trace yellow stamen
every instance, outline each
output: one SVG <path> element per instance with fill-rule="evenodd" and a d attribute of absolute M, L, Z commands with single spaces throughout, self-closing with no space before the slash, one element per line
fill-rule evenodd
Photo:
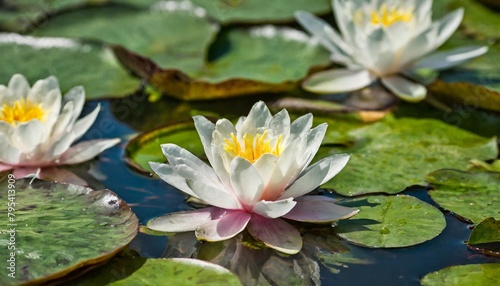
<path fill-rule="evenodd" d="M 31 120 L 36 119 L 43 121 L 45 120 L 46 111 L 38 103 L 34 103 L 28 100 L 23 98 L 15 101 L 11 104 L 4 104 L 0 111 L 0 121 L 4 121 L 12 125 L 16 125 L 19 123 L 26 122 Z"/>
<path fill-rule="evenodd" d="M 268 130 L 267 130 L 261 134 L 257 134 L 254 136 L 250 134 L 245 134 L 242 136 L 242 140 L 238 140 L 235 134 L 231 133 L 231 139 L 224 139 L 224 150 L 230 154 L 235 157 L 239 156 L 244 158 L 253 163 L 263 155 L 266 154 L 272 154 L 280 157 L 281 151 L 281 143 L 283 135 L 280 135 L 274 144 L 272 144 L 271 139 L 266 140 Z"/>
<path fill-rule="evenodd" d="M 399 21 L 406 22 L 410 22 L 413 18 L 413 13 L 412 9 L 405 9 L 394 7 L 388 8 L 386 4 L 383 4 L 378 11 L 373 11 L 371 17 L 371 23 L 374 25 L 381 25 L 385 27 L 389 26 Z"/>

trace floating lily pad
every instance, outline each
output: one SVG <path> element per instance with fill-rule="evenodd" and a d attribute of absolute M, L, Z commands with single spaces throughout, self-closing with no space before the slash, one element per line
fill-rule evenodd
<path fill-rule="evenodd" d="M 480 172 L 470 173 L 454 170 L 438 170 L 427 175 L 426 179 L 431 185 L 435 189 L 429 192 L 433 200 L 443 208 L 450 211 L 459 216 L 477 223 L 488 217 L 492 217 L 496 219 L 500 219 L 500 198 L 499 193 L 500 177 L 500 173 L 494 173 Z"/>
<path fill-rule="evenodd" d="M 208 15 L 225 24 L 234 23 L 271 23 L 294 22 L 293 13 L 298 10 L 304 10 L 312 13 L 325 14 L 331 12 L 331 2 L 328 0 L 317 0 L 313 1 L 303 0 L 288 0 L 285 5 L 279 1 L 253 0 L 214 0 L 210 1 L 202 0 L 192 0 L 188 1 L 184 0 L 169 1 L 147 0 L 122 0 L 120 1 L 143 7 L 153 4 L 153 7 L 163 7 L 166 9 L 170 9 L 194 6 L 202 7 Z M 174 6 L 173 2 L 180 3 Z"/>
<path fill-rule="evenodd" d="M 423 277 L 421 281 L 421 285 L 426 286 L 443 286 L 447 285 L 462 286 L 487 286 L 498 285 L 498 281 L 500 281 L 500 263 L 492 263 L 488 264 L 474 264 L 454 266 L 448 267 L 435 272 L 430 273 Z"/>
<path fill-rule="evenodd" d="M 348 206 L 354 205 L 361 210 L 356 216 L 350 219 L 339 221 L 337 225 L 334 229 L 339 236 L 352 243 L 367 247 L 376 248 L 384 248 L 405 247 L 419 244 L 432 239 L 440 234 L 446 226 L 446 222 L 443 214 L 436 208 L 414 197 L 403 195 L 396 196 L 371 196 L 347 200 L 341 204 Z"/>
<path fill-rule="evenodd" d="M 153 173 L 149 165 L 149 162 L 165 162 L 165 158 L 160 147 L 161 144 L 171 143 L 176 144 L 189 151 L 195 155 L 202 158 L 204 157 L 204 150 L 193 122 L 190 121 L 181 123 L 173 124 L 144 133 L 141 134 L 130 141 L 127 145 L 125 151 L 127 159 L 127 163 L 134 168 L 140 171 L 148 174 Z"/>
<path fill-rule="evenodd" d="M 138 257 L 117 257 L 103 267 L 95 270 L 71 285 L 128 285 L 132 286 L 139 285 L 215 285 L 242 285 L 238 278 L 228 270 L 220 266 L 200 260 L 184 258 L 164 259 L 149 259 Z"/>
<path fill-rule="evenodd" d="M 130 76 L 119 64 L 111 51 L 107 48 L 95 44 L 85 43 L 63 38 L 38 38 L 10 33 L 0 33 L 0 60 L 3 64 L 0 70 L 0 82 L 5 85 L 14 73 L 20 73 L 26 76 L 31 83 L 52 75 L 56 76 L 63 91 L 67 91 L 74 86 L 81 85 L 85 88 L 87 100 L 104 97 L 124 97 L 139 88 L 140 81 Z"/>
<path fill-rule="evenodd" d="M 96 7 L 78 10 L 56 16 L 33 33 L 38 36 L 53 36 L 73 38 L 81 38 L 98 40 L 111 44 L 121 46 L 133 52 L 149 58 L 163 68 L 174 68 L 183 70 L 188 72 L 201 69 L 204 64 L 206 49 L 218 30 L 218 26 L 199 16 L 190 11 L 177 10 L 173 11 L 139 11 L 133 8 L 124 6 L 108 6 L 104 7 Z"/>
<path fill-rule="evenodd" d="M 115 52 L 122 62 L 133 72 L 148 80 L 152 85 L 165 94 L 185 100 L 202 100 L 267 92 L 274 93 L 287 91 L 297 87 L 300 80 L 306 77 L 311 70 L 324 67 L 330 64 L 328 53 L 319 46 L 317 42 L 302 32 L 291 28 L 279 28 L 272 26 L 253 27 L 249 30 L 236 29 L 230 30 L 224 37 L 226 52 L 196 71 L 163 69 L 156 63 L 148 59 L 121 48 L 115 48 Z"/>
<path fill-rule="evenodd" d="M 353 131 L 348 134 L 354 143 L 352 147 L 335 147 L 325 146 L 320 148 L 316 158 L 323 158 L 333 153 L 347 153 L 351 155 L 349 162 L 343 170 L 330 181 L 322 185 L 323 188 L 333 189 L 343 195 L 352 196 L 370 193 L 384 193 L 393 194 L 403 191 L 407 186 L 423 184 L 425 175 L 432 171 L 448 167 L 466 170 L 470 164 L 470 160 L 475 159 L 485 160 L 495 158 L 498 154 L 496 138 L 484 138 L 436 120 L 404 118 L 400 119 L 388 118 L 382 122 L 376 123 Z M 334 122 L 329 127 L 335 129 Z"/>
<path fill-rule="evenodd" d="M 481 252 L 487 255 L 496 256 L 500 257 L 500 220 L 496 220 L 491 217 L 482 221 L 477 225 L 474 228 L 471 234 L 467 243 L 468 247 Z"/>
<path fill-rule="evenodd" d="M 29 179 L 18 180 L 11 186 L 12 180 L 4 179 L 0 184 L 0 199 L 5 202 L 15 203 L 12 209 L 7 209 L 7 203 L 3 204 L 0 213 L 5 219 L 10 212 L 15 215 L 3 220 L 0 224 L 0 246 L 6 250 L 13 236 L 15 240 L 15 249 L 9 249 L 9 257 L 5 257 L 7 252 L 3 251 L 2 260 L 6 262 L 14 253 L 16 270 L 15 280 L 7 276 L 9 272 L 4 269 L 0 275 L 0 285 L 11 285 L 23 283 L 43 283 L 53 279 L 61 277 L 79 268 L 89 266 L 109 259 L 129 243 L 137 235 L 138 220 L 126 203 L 109 190 L 96 191 L 81 186 L 40 181 L 36 180 L 31 184 Z M 15 190 L 15 197 L 8 194 L 7 190 Z"/>
<path fill-rule="evenodd" d="M 500 160 L 496 160 L 489 164 L 488 163 L 476 160 L 473 160 L 472 163 L 474 166 L 469 170 L 479 170 L 493 172 L 500 172 Z"/>

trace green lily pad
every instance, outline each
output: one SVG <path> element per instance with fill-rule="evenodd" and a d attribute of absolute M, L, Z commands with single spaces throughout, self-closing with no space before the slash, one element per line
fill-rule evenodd
<path fill-rule="evenodd" d="M 7 208 L 7 203 L 3 204 L 0 213 L 5 218 L 9 216 L 9 220 L 4 219 L 0 224 L 0 246 L 4 249 L 2 253 L 2 261 L 15 257 L 15 280 L 7 275 L 11 272 L 4 269 L 0 275 L 0 285 L 13 285 L 23 283 L 44 283 L 53 279 L 59 278 L 81 267 L 88 267 L 97 263 L 108 260 L 129 243 L 137 235 L 138 220 L 126 203 L 109 190 L 96 191 L 81 186 L 40 181 L 36 180 L 30 184 L 31 179 L 14 180 L 11 174 L 7 179 L 0 182 L 0 199 L 5 202 L 14 203 L 11 210 Z M 9 252 L 5 251 L 8 247 Z"/>
<path fill-rule="evenodd" d="M 475 226 L 471 234 L 467 243 L 468 247 L 481 252 L 487 255 L 496 256 L 500 257 L 500 220 L 496 220 L 491 217 L 485 219 Z"/>
<path fill-rule="evenodd" d="M 423 277 L 421 281 L 421 285 L 426 286 L 443 286 L 447 285 L 462 286 L 488 286 L 497 285 L 500 280 L 500 263 L 491 263 L 489 264 L 474 264 L 454 266 L 448 267 L 435 272 L 430 273 Z"/>
<path fill-rule="evenodd" d="M 431 185 L 435 189 L 429 192 L 433 200 L 445 209 L 449 210 L 459 216 L 477 223 L 488 217 L 492 217 L 496 219 L 500 219 L 500 198 L 498 195 L 498 187 L 500 184 L 500 173 L 496 173 L 480 172 L 470 173 L 454 170 L 439 170 L 427 175 L 426 179 Z"/>
<path fill-rule="evenodd" d="M 123 64 L 136 74 L 148 80 L 155 88 L 168 95 L 185 100 L 194 100 L 211 99 L 259 93 L 277 93 L 291 90 L 298 86 L 298 82 L 309 74 L 313 70 L 323 68 L 330 64 L 328 53 L 319 46 L 317 42 L 302 32 L 291 28 L 280 28 L 273 26 L 252 27 L 250 30 L 234 29 L 221 36 L 219 40 L 225 43 L 223 47 L 226 51 L 196 71 L 167 69 L 163 69 L 155 62 L 121 48 L 116 48 L 115 52 Z"/>
<path fill-rule="evenodd" d="M 355 206 L 361 210 L 356 216 L 350 219 L 339 221 L 337 225 L 334 229 L 339 236 L 355 244 L 367 247 L 376 248 L 384 248 L 405 247 L 419 244 L 432 239 L 440 234 L 446 226 L 446 222 L 443 214 L 436 208 L 414 197 L 405 195 L 399 195 L 397 196 L 371 196 L 347 200 L 341 204 L 348 206 Z"/>
<path fill-rule="evenodd" d="M 279 1 L 253 0 L 214 0 L 210 1 L 202 0 L 191 0 L 192 5 L 184 4 L 185 8 L 191 5 L 202 7 L 206 13 L 220 22 L 225 24 L 234 23 L 246 23 L 250 24 L 259 23 L 271 23 L 294 22 L 293 13 L 298 10 L 304 10 L 312 13 L 325 14 L 331 12 L 331 2 L 328 0 L 317 0 L 313 1 L 303 0 L 288 0 L 285 5 Z M 142 7 L 146 7 L 152 4 L 158 7 L 177 7 L 171 3 L 176 1 L 166 1 L 158 3 L 158 0 L 121 0 L 121 1 Z M 189 2 L 184 0 L 175 0 L 181 3 Z M 182 7 L 182 3 L 177 6 Z"/>
<path fill-rule="evenodd" d="M 217 32 L 218 26 L 210 22 L 206 18 L 197 16 L 191 11 L 142 11 L 126 6 L 106 6 L 83 9 L 56 16 L 38 29 L 33 34 L 40 36 L 52 36 L 98 40 L 107 43 L 124 47 L 130 51 L 149 58 L 163 68 L 173 68 L 188 71 L 198 70 L 203 67 L 207 47 Z"/>
<path fill-rule="evenodd" d="M 495 158 L 498 154 L 496 138 L 484 138 L 436 120 L 403 118 L 399 119 L 389 118 L 383 121 L 352 131 L 348 134 L 353 140 L 353 146 L 347 147 L 336 147 L 322 146 L 315 158 L 323 158 L 333 153 L 349 153 L 351 157 L 345 168 L 330 181 L 322 185 L 323 188 L 332 189 L 345 196 L 352 196 L 370 193 L 384 193 L 393 194 L 403 191 L 407 186 L 423 184 L 425 175 L 435 170 L 450 167 L 467 170 L 471 159 L 485 160 Z M 330 128 L 334 129 L 336 124 L 332 123 Z"/>
<path fill-rule="evenodd" d="M 176 144 L 188 150 L 198 157 L 203 158 L 205 153 L 197 132 L 192 121 L 168 125 L 148 132 L 146 132 L 141 134 L 130 141 L 125 148 L 126 160 L 128 165 L 141 172 L 149 174 L 153 173 L 149 165 L 149 162 L 165 162 L 165 158 L 160 147 L 161 144 L 171 143 Z"/>
<path fill-rule="evenodd" d="M 139 285 L 170 285 L 232 285 L 241 285 L 239 278 L 223 267 L 207 262 L 195 259 L 182 258 L 164 259 L 149 259 L 138 257 L 127 257 L 115 257 L 111 262 L 102 267 L 91 272 L 84 277 L 72 283 L 72 285 L 128 285 L 132 286 Z"/>
<path fill-rule="evenodd" d="M 132 77 L 123 69 L 119 65 L 111 50 L 105 47 L 95 44 L 80 42 L 63 38 L 37 38 L 9 33 L 0 33 L 0 60 L 3 64 L 0 70 L 0 82 L 6 84 L 14 73 L 24 74 L 31 83 L 52 75 L 58 78 L 62 91 L 67 91 L 74 86 L 81 85 L 85 88 L 87 99 L 92 99 L 106 97 L 123 97 L 135 91 L 139 87 L 140 81 Z"/>

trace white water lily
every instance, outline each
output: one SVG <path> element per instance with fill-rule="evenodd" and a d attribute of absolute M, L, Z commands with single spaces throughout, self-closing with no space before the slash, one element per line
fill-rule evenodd
<path fill-rule="evenodd" d="M 410 0 L 406 1 L 386 0 L 333 0 L 332 4 L 336 20 L 341 33 L 339 33 L 324 21 L 307 12 L 300 11 L 295 14 L 297 20 L 305 29 L 318 38 L 321 44 L 331 52 L 331 61 L 345 65 L 346 69 L 335 69 L 314 74 L 303 83 L 304 89 L 317 93 L 339 93 L 357 90 L 367 86 L 379 78 L 384 86 L 393 93 L 404 100 L 415 102 L 425 98 L 427 91 L 424 85 L 412 81 L 408 78 L 427 84 L 434 80 L 438 71 L 449 68 L 486 53 L 488 47 L 462 47 L 427 55 L 442 45 L 458 27 L 463 17 L 464 9 L 457 9 L 434 23 L 431 18 L 432 0 Z"/>
<path fill-rule="evenodd" d="M 240 118 L 236 125 L 225 119 L 219 120 L 214 124 L 202 116 L 194 116 L 194 122 L 211 167 L 189 152 L 174 144 L 160 145 L 169 164 L 150 162 L 150 166 L 163 180 L 187 194 L 202 200 L 212 206 L 204 209 L 178 212 L 154 219 L 148 222 L 148 228 L 155 230 L 169 232 L 195 231 L 198 240 L 217 241 L 229 239 L 247 228 L 250 234 L 270 247 L 289 254 L 297 253 L 302 248 L 302 240 L 299 232 L 282 218 L 305 222 L 328 223 L 355 215 L 357 210 L 334 204 L 334 200 L 324 196 L 304 196 L 332 178 L 345 166 L 349 158 L 346 154 L 334 155 L 323 159 L 308 167 L 319 147 L 326 132 L 327 124 L 322 124 L 312 129 L 312 114 L 307 114 L 291 123 L 286 109 L 272 116 L 264 102 L 258 102 L 252 108 L 248 116 Z"/>
<path fill-rule="evenodd" d="M 83 87 L 79 86 L 75 87 L 66 93 L 63 101 L 57 79 L 53 76 L 38 81 L 31 87 L 23 75 L 17 74 L 12 77 L 7 86 L 0 85 L 0 171 L 10 171 L 18 178 L 34 175 L 42 179 L 46 178 L 75 183 L 85 183 L 80 178 L 66 170 L 55 168 L 55 166 L 77 164 L 88 160 L 118 143 L 120 139 L 102 139 L 86 141 L 71 146 L 75 141 L 81 138 L 94 122 L 100 110 L 99 106 L 86 116 L 78 120 L 85 100 L 85 93 Z"/>

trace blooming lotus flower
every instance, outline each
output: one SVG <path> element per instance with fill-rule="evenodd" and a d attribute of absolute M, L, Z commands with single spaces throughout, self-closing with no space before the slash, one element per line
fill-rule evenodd
<path fill-rule="evenodd" d="M 300 11 L 296 13 L 296 19 L 305 29 L 318 38 L 321 44 L 330 51 L 332 61 L 345 65 L 346 69 L 337 69 L 315 73 L 302 84 L 306 90 L 317 93 L 338 93 L 354 91 L 367 86 L 379 78 L 384 86 L 393 93 L 404 100 L 415 102 L 425 98 L 427 89 L 422 85 L 406 78 L 411 78 L 427 85 L 437 77 L 437 71 L 449 68 L 486 53 L 488 47 L 462 47 L 427 55 L 442 45 L 458 27 L 463 17 L 464 9 L 458 9 L 448 14 L 438 21 L 432 22 L 431 17 L 432 0 L 410 0 L 406 1 L 386 0 L 333 0 L 333 9 L 341 35 L 324 21 L 307 12 Z"/>
<path fill-rule="evenodd" d="M 85 92 L 82 86 L 75 87 L 65 94 L 64 100 L 62 100 L 58 82 L 56 78 L 52 76 L 38 81 L 31 87 L 24 76 L 17 74 L 10 79 L 8 86 L 0 85 L 0 171 L 12 170 L 14 175 L 18 178 L 36 174 L 39 179 L 47 178 L 76 183 L 86 183 L 67 170 L 54 168 L 54 166 L 77 164 L 88 160 L 119 142 L 119 139 L 107 139 L 84 141 L 71 147 L 72 143 L 81 138 L 94 122 L 100 110 L 99 106 L 86 116 L 77 120 L 82 110 L 85 98 Z"/>
<path fill-rule="evenodd" d="M 194 231 L 199 240 L 218 241 L 231 238 L 248 227 L 249 233 L 269 247 L 290 254 L 298 253 L 302 246 L 302 240 L 299 232 L 291 225 L 281 218 L 305 222 L 328 223 L 355 215 L 357 210 L 334 204 L 334 199 L 322 196 L 303 196 L 335 176 L 347 163 L 349 156 L 345 154 L 329 156 L 308 167 L 319 147 L 326 132 L 326 123 L 312 129 L 312 114 L 307 114 L 291 123 L 286 109 L 273 116 L 263 102 L 258 102 L 252 108 L 248 116 L 240 118 L 236 126 L 226 119 L 221 119 L 214 124 L 202 116 L 194 116 L 194 122 L 211 167 L 189 152 L 174 144 L 160 145 L 169 164 L 150 162 L 150 166 L 163 180 L 187 194 L 202 200 L 212 206 L 197 210 L 176 212 L 147 222 L 150 229 L 167 232 L 177 232 Z"/>

